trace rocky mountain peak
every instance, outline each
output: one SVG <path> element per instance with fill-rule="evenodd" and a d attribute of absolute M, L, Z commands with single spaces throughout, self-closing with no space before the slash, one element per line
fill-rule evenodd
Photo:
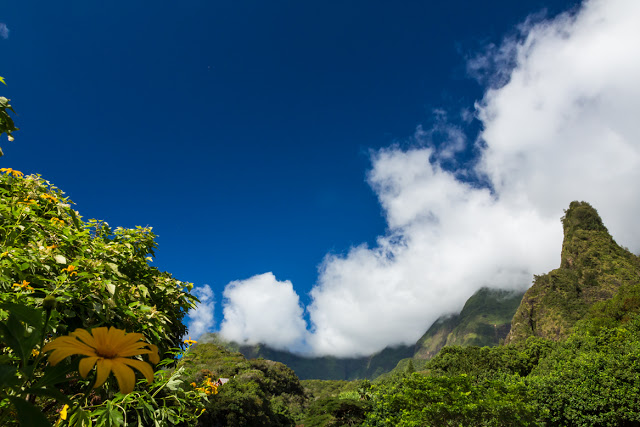
<path fill-rule="evenodd" d="M 611 298 L 622 288 L 634 286 L 640 276 L 640 264 L 637 257 L 626 249 L 619 246 L 610 235 L 598 213 L 589 203 L 573 201 L 563 217 L 564 235 L 560 267 L 546 274 L 534 277 L 534 283 L 525 294 L 512 322 L 511 330 L 505 341 L 508 343 L 523 340 L 530 336 L 536 336 L 557 340 L 565 338 L 578 320 L 585 318 L 593 305 Z"/>

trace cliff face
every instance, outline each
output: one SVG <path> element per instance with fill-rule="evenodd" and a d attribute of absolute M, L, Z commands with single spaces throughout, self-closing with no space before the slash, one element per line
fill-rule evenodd
<path fill-rule="evenodd" d="M 512 322 L 511 330 L 505 342 L 509 343 L 523 340 L 530 336 L 536 336 L 556 340 L 565 339 L 577 321 L 587 316 L 590 309 L 596 303 L 610 299 L 621 289 L 637 286 L 640 278 L 640 265 L 638 257 L 618 245 L 612 238 L 595 209 L 589 203 L 573 201 L 562 219 L 564 234 L 560 267 L 546 274 L 535 277 L 533 285 L 525 294 Z"/>
<path fill-rule="evenodd" d="M 467 346 L 497 346 L 507 335 L 510 328 L 511 321 L 523 297 L 523 293 L 501 290 L 482 288 L 467 300 L 460 314 L 442 318 L 435 322 L 417 343 L 414 358 L 421 359 L 429 359 L 436 355 L 444 346 L 452 345 Z"/>

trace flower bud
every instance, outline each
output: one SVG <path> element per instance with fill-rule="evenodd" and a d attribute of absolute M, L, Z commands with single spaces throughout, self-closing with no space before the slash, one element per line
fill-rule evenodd
<path fill-rule="evenodd" d="M 49 295 L 44 298 L 43 303 L 43 308 L 48 311 L 50 311 L 56 308 L 57 302 L 55 297 L 51 295 Z"/>

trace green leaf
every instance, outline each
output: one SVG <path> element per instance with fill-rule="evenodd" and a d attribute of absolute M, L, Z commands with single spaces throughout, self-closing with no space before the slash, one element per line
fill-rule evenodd
<path fill-rule="evenodd" d="M 71 372 L 78 370 L 78 361 L 74 362 L 76 363 L 66 364 L 60 363 L 55 366 L 50 366 L 45 370 L 43 375 L 35 385 L 34 383 L 33 389 L 46 387 L 71 380 L 75 378 L 67 378 L 67 375 Z"/>
<path fill-rule="evenodd" d="M 69 426 L 76 427 L 91 427 L 92 423 L 89 413 L 81 408 L 76 407 L 69 418 Z"/>
<path fill-rule="evenodd" d="M 4 309 L 13 315 L 19 320 L 33 326 L 41 326 L 43 319 L 43 312 L 42 310 L 29 307 L 19 304 L 6 303 L 4 304 L 0 304 L 0 309 Z"/>
<path fill-rule="evenodd" d="M 76 213 L 73 209 L 69 209 L 69 212 L 72 218 L 72 220 L 76 228 L 76 229 L 80 230 L 81 228 L 80 224 L 77 217 Z"/>
<path fill-rule="evenodd" d="M 15 375 L 17 368 L 13 366 L 7 365 L 0 365 L 0 388 L 10 387 L 14 385 L 18 384 L 18 380 Z"/>
<path fill-rule="evenodd" d="M 6 322 L 7 323 L 0 323 L 0 335 L 3 339 L 4 343 L 10 347 L 20 359 L 24 362 L 24 351 L 22 343 L 25 333 L 24 326 L 11 314 Z"/>
<path fill-rule="evenodd" d="M 70 404 L 72 403 L 69 397 L 62 393 L 56 388 L 33 388 L 33 387 L 26 390 L 27 393 L 40 396 L 45 396 L 50 397 L 56 399 L 60 403 Z"/>
<path fill-rule="evenodd" d="M 37 407 L 26 401 L 16 396 L 8 396 L 9 399 L 16 409 L 17 411 L 18 420 L 21 426 L 26 427 L 51 427 L 51 425 L 41 411 Z"/>

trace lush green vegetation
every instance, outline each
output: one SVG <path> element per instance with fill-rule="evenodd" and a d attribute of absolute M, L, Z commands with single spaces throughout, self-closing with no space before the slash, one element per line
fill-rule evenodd
<path fill-rule="evenodd" d="M 524 292 L 515 292 L 494 289 L 482 288 L 469 298 L 460 313 L 441 318 L 436 322 L 429 329 L 417 342 L 414 357 L 421 359 L 429 359 L 439 352 L 443 347 L 455 345 L 464 346 L 495 346 L 500 344 L 508 334 L 512 319 L 522 299 Z"/>
<path fill-rule="evenodd" d="M 174 364 L 186 330 L 181 320 L 197 300 L 189 292 L 191 284 L 182 282 L 150 265 L 155 247 L 155 237 L 150 228 L 114 229 L 104 222 L 96 220 L 84 221 L 61 191 L 37 175 L 25 176 L 20 172 L 6 167 L 0 175 L 0 380 L 0 425 L 49 425 L 67 411 L 67 421 L 75 425 L 136 425 L 140 422 L 164 421 L 177 425 L 194 423 L 203 400 L 181 373 L 167 368 Z M 92 388 L 95 371 L 90 369 L 86 378 L 78 374 L 78 358 L 74 357 L 53 367 L 43 349 L 45 343 L 80 329 L 95 331 L 101 327 L 112 327 L 139 334 L 148 345 L 135 354 L 145 354 L 156 348 L 164 359 L 150 386 L 144 381 L 130 394 L 119 393 L 118 383 L 111 377 L 99 388 Z M 75 339 L 77 349 L 83 346 Z"/>
<path fill-rule="evenodd" d="M 222 386 L 218 387 L 217 394 L 210 396 L 204 412 L 200 419 L 200 425 L 206 426 L 213 425 L 243 426 L 250 425 L 269 425 L 294 426 L 302 417 L 307 405 L 307 395 L 298 378 L 292 370 L 282 363 L 261 359 L 246 360 L 240 353 L 230 352 L 224 348 L 211 343 L 202 343 L 192 347 L 180 361 L 180 365 L 189 379 L 197 383 L 204 378 L 223 378 L 229 380 Z"/>

